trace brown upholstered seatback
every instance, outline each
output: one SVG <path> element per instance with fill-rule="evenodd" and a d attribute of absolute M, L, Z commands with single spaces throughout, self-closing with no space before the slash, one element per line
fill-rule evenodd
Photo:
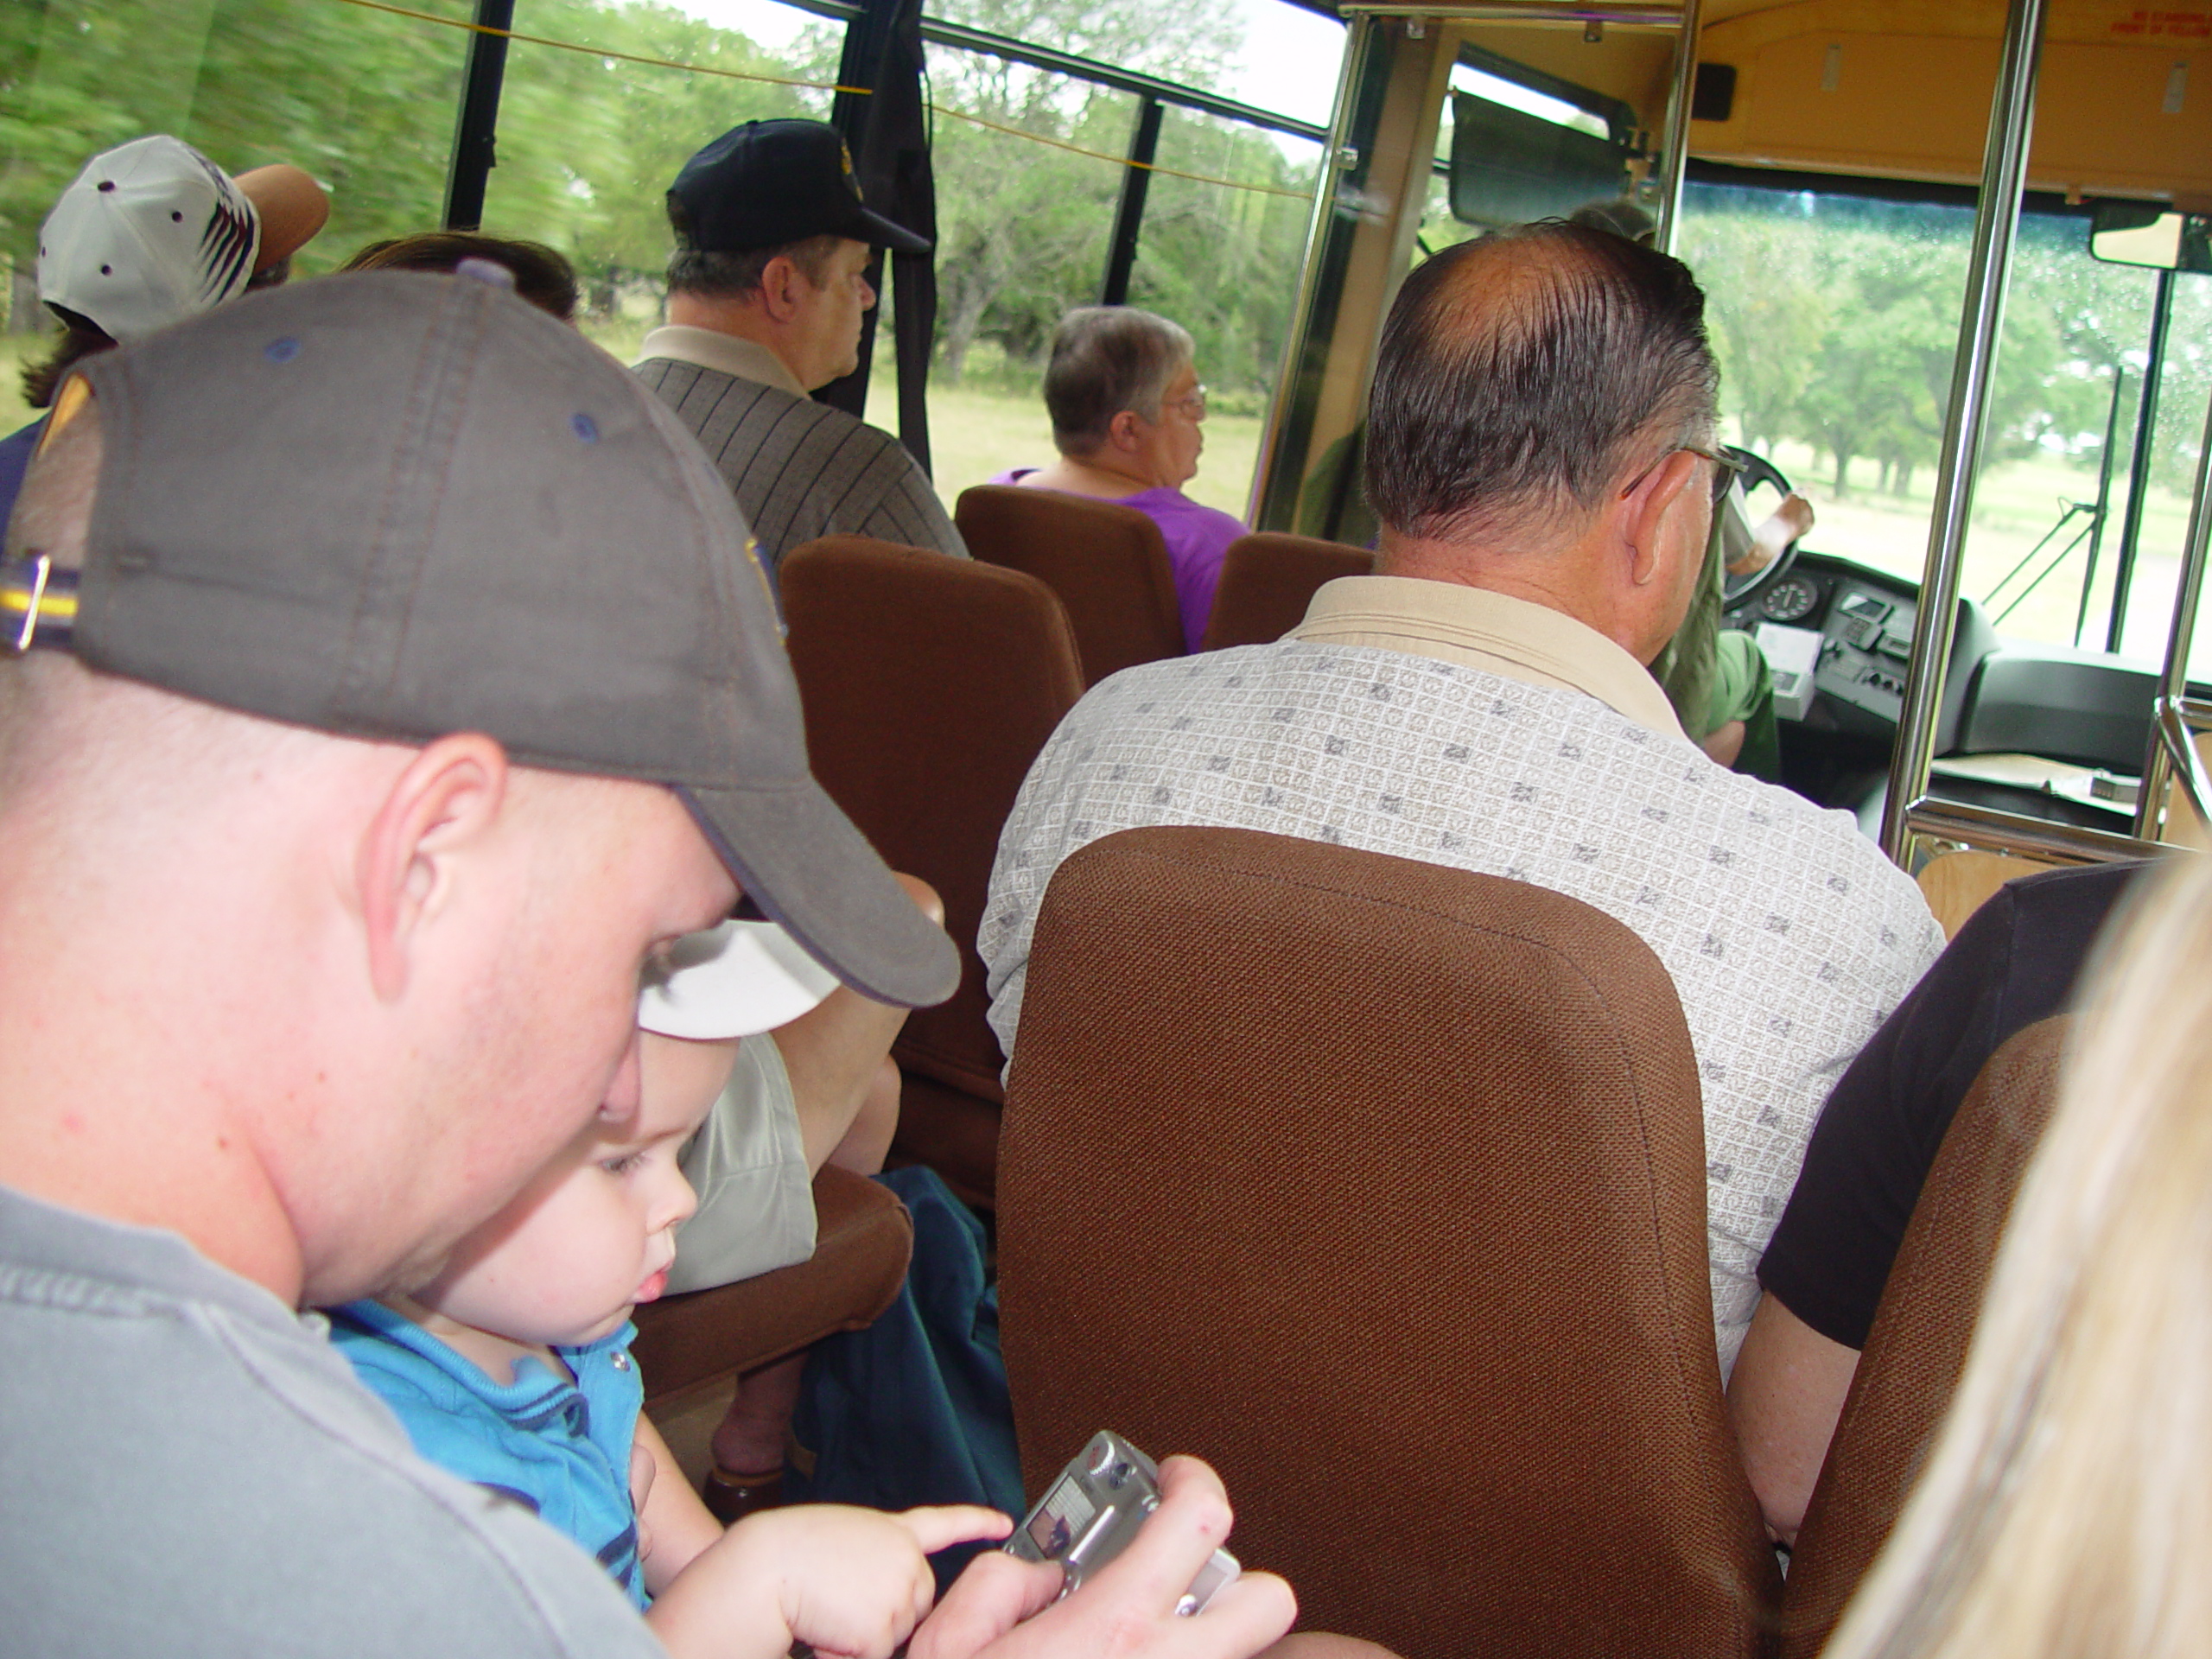
<path fill-rule="evenodd" d="M 1783 1609 L 1784 1659 L 1809 1659 L 1825 1645 L 1855 1588 L 1885 1541 L 1910 1491 L 1961 1374 L 1987 1278 L 2021 1177 L 2052 1114 L 2069 1016 L 2059 1014 L 2018 1033 L 1990 1058 L 1957 1110 L 1917 1202 L 1890 1276 L 1796 1546 Z"/>
<path fill-rule="evenodd" d="M 988 1197 L 1002 1057 L 985 1018 L 988 1002 L 975 944 L 1001 828 L 1032 761 L 1083 690 L 1071 632 L 1058 600 L 1040 581 L 1009 569 L 854 537 L 808 543 L 783 561 L 781 588 L 814 772 L 892 867 L 923 877 L 938 890 L 963 958 L 961 986 L 948 1003 L 911 1014 L 893 1053 L 909 1075 L 938 1084 L 902 1122 L 901 1148 L 942 1168 L 963 1191 Z M 961 1115 L 940 1139 L 931 1141 L 931 1118 Z"/>
<path fill-rule="evenodd" d="M 1297 626 L 1303 619 L 1313 594 L 1325 582 L 1341 576 L 1372 574 L 1375 556 L 1367 550 L 1287 533 L 1260 532 L 1240 537 L 1226 550 L 1202 646 L 1205 650 L 1273 642 Z"/>
<path fill-rule="evenodd" d="M 1696 1065 L 1673 985 L 1653 953 L 1623 925 L 1573 899 L 1502 879 L 1243 830 L 1131 830 L 1091 843 L 1061 866 L 1042 905 L 1008 1090 L 1000 1179 L 1001 1328 L 1030 1492 L 1102 1426 L 1153 1452 L 1201 1454 L 1223 1472 L 1238 1517 L 1230 1547 L 1246 1565 L 1284 1572 L 1300 1593 L 1302 1624 L 1370 1638 L 1413 1659 L 1483 1655 L 1736 1655 L 1757 1652 L 1772 1620 L 1777 1573 L 1725 1420 L 1707 1281 L 1703 1141 Z"/>
<path fill-rule="evenodd" d="M 1160 527 L 1143 512 L 1115 503 L 1043 490 L 1003 486 L 977 486 L 962 493 L 956 507 L 956 524 L 976 558 L 1036 576 L 1058 594 L 1073 627 L 1086 686 L 1133 664 L 1185 653 L 1184 632 L 1170 564 Z"/>
<path fill-rule="evenodd" d="M 638 1335 L 632 1347 L 651 1405 L 719 1376 L 743 1373 L 801 1350 L 834 1332 L 865 1328 L 886 1310 L 904 1284 L 912 1247 L 912 1220 L 906 1207 L 888 1188 L 832 1165 L 817 1175 L 813 1187 L 817 1224 L 816 1251 L 808 1260 L 723 1286 L 671 1296 L 635 1309 Z"/>

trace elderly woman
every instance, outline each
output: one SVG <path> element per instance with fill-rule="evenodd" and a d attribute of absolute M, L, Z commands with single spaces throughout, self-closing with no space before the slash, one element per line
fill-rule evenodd
<path fill-rule="evenodd" d="M 1057 329 L 1043 390 L 1060 460 L 1043 469 L 1016 469 L 991 480 L 1116 501 L 1152 517 L 1163 533 L 1174 578 L 1187 648 L 1195 652 L 1204 633 L 1224 552 L 1247 527 L 1233 516 L 1190 500 L 1179 487 L 1197 474 L 1206 399 L 1195 367 L 1192 337 L 1182 327 L 1149 312 L 1126 307 L 1088 307 L 1069 312 Z"/>

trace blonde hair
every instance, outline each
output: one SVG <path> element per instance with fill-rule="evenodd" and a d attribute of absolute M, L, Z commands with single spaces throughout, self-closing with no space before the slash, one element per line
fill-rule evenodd
<path fill-rule="evenodd" d="M 1954 1404 L 1920 1483 L 1823 1659 L 2126 1654 L 2142 1659 L 2202 1653 L 2212 1636 L 2212 860 L 2184 854 L 2133 903 L 2098 967 L 2065 1071 L 2061 1103 L 2015 1206 Z"/>

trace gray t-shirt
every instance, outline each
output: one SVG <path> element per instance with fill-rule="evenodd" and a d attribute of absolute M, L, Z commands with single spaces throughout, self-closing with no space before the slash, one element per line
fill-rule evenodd
<path fill-rule="evenodd" d="M 175 1234 L 114 1224 L 0 1191 L 0 1646 L 41 1656 L 574 1656 L 598 1659 L 664 1653 L 611 1580 L 579 1548 L 516 1505 L 442 1472 L 415 1457 L 398 1423 L 327 1344 L 320 1315 L 299 1315 L 260 1287 L 212 1264 Z"/>

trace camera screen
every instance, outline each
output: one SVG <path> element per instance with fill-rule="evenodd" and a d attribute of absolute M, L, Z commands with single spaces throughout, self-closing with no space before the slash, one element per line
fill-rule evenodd
<path fill-rule="evenodd" d="M 1028 1523 L 1027 1532 L 1046 1560 L 1062 1558 L 1095 1513 L 1095 1507 L 1076 1481 L 1064 1475 L 1037 1510 Z"/>

